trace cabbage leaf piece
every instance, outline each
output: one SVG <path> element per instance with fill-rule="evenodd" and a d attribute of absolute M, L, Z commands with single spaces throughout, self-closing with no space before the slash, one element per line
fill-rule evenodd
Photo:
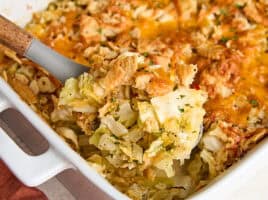
<path fill-rule="evenodd" d="M 163 96 L 155 97 L 151 99 L 151 104 L 149 103 L 142 107 L 142 108 L 147 107 L 147 112 L 142 112 L 141 121 L 146 121 L 147 118 L 155 113 L 161 130 L 158 138 L 150 144 L 150 147 L 145 151 L 143 159 L 147 166 L 154 166 L 157 168 L 165 171 L 168 177 L 174 176 L 173 161 L 178 159 L 182 165 L 184 160 L 189 158 L 192 150 L 196 145 L 200 139 L 199 135 L 205 113 L 205 111 L 202 107 L 207 98 L 207 94 L 203 91 L 186 88 L 180 88 L 175 91 L 169 93 Z"/>
<path fill-rule="evenodd" d="M 65 83 L 64 87 L 63 87 L 59 97 L 59 106 L 64 106 L 69 108 L 73 111 L 85 113 L 95 113 L 97 112 L 97 108 L 102 101 L 103 97 L 102 88 L 95 82 L 94 82 L 93 78 L 90 74 L 86 73 L 84 73 L 77 78 L 79 79 L 72 78 L 68 79 Z"/>

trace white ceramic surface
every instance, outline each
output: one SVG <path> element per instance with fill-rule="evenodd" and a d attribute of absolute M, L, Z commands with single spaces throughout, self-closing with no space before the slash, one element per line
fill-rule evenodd
<path fill-rule="evenodd" d="M 108 194 L 115 199 L 127 199 L 127 197 L 119 192 L 102 177 L 96 172 L 76 153 L 41 119 L 28 107 L 8 85 L 5 81 L 0 78 L 0 91 L 5 91 L 0 96 L 0 112 L 10 107 L 16 108 L 25 116 L 48 141 L 50 145 L 49 150 L 43 154 L 38 156 L 30 156 L 21 151 L 17 145 L 7 136 L 4 131 L 0 128 L 0 156 L 21 181 L 30 186 L 35 186 L 40 184 L 65 169 L 71 167 L 80 170 L 82 174 Z M 265 140 L 244 159 L 225 173 L 202 191 L 189 198 L 194 200 L 225 199 L 268 199 L 268 181 L 266 181 L 268 177 L 268 148 L 267 140 Z M 31 18 L 31 13 L 44 8 L 50 0 L 0 0 L 0 13 L 22 26 Z"/>
<path fill-rule="evenodd" d="M 125 195 L 116 190 L 106 179 L 101 176 L 92 168 L 88 164 L 88 163 L 75 152 L 50 128 L 48 124 L 41 119 L 27 104 L 20 99 L 20 98 L 4 80 L 0 77 L 0 91 L 5 91 L 0 93 L 0 104 L 3 112 L 6 109 L 11 107 L 16 109 L 24 115 L 42 135 L 46 138 L 50 145 L 50 147 L 48 151 L 38 156 L 30 156 L 24 153 L 9 137 L 4 131 L 3 129 L 0 129 L 0 157 L 20 180 L 28 186 L 36 186 L 44 182 L 63 170 L 71 167 L 80 170 L 85 177 L 86 177 L 109 195 L 117 199 L 128 199 Z"/>

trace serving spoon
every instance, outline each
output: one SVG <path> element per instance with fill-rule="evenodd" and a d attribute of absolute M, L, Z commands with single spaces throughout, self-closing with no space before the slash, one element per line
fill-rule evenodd
<path fill-rule="evenodd" d="M 71 77 L 76 77 L 82 73 L 89 70 L 89 68 L 83 65 L 74 62 L 58 53 L 47 46 L 27 32 L 16 25 L 1 15 L 0 16 L 0 43 L 8 47 L 20 55 L 25 57 L 37 64 L 41 66 L 55 76 L 59 80 L 62 82 Z"/>

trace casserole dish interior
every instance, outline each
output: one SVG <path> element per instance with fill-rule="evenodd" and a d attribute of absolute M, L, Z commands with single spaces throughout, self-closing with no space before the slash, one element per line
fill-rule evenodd
<path fill-rule="evenodd" d="M 153 78 L 147 83 L 150 87 L 138 87 L 137 81 L 140 74 L 136 73 L 133 85 L 123 84 L 122 88 L 130 88 L 130 94 L 137 92 L 138 98 L 152 103 L 147 107 L 153 106 L 160 102 L 162 96 L 173 94 L 185 87 L 191 91 L 208 93 L 208 101 L 202 106 L 206 112 L 203 122 L 204 133 L 197 147 L 191 143 L 190 158 L 178 158 L 180 164 L 185 163 L 178 171 L 187 171 L 178 179 L 180 183 L 170 183 L 174 168 L 164 167 L 149 159 L 151 167 L 145 168 L 142 177 L 127 175 L 133 168 L 139 170 L 144 167 L 143 163 L 150 150 L 141 142 L 136 142 L 144 154 L 138 159 L 127 158 L 126 171 L 108 159 L 107 152 L 99 142 L 91 142 L 97 131 L 99 123 L 91 129 L 85 126 L 92 123 L 90 112 L 96 112 L 94 106 L 76 104 L 82 97 L 66 101 L 65 95 L 72 84 L 89 78 L 87 88 L 96 86 L 90 82 L 92 77 L 87 74 L 75 79 L 71 79 L 63 86 L 53 77 L 39 67 L 4 48 L 2 76 L 38 114 L 54 128 L 65 141 L 87 161 L 83 161 L 62 142 L 58 138 L 48 126 L 43 124 L 41 126 L 52 131 L 42 132 L 61 154 L 90 179 L 94 181 L 98 186 L 105 185 L 105 191 L 115 198 L 126 198 L 90 168 L 85 166 L 87 162 L 111 182 L 121 191 L 138 200 L 146 194 L 149 199 L 170 198 L 183 198 L 200 189 L 238 160 L 267 134 L 266 95 L 266 77 L 267 55 L 265 38 L 267 33 L 266 17 L 260 5 L 254 1 L 250 3 L 201 2 L 159 1 L 161 4 L 139 1 L 115 3 L 112 7 L 104 1 L 97 3 L 93 1 L 63 1 L 50 4 L 47 10 L 34 15 L 33 19 L 26 28 L 47 44 L 61 53 L 79 62 L 92 65 L 90 74 L 109 74 L 110 65 L 102 71 L 98 69 L 99 59 L 106 59 L 111 63 L 116 63 L 118 58 L 127 58 L 139 56 L 145 61 L 138 65 L 139 71 Z M 240 167 L 234 166 L 232 176 L 221 176 L 214 180 L 209 188 L 192 197 L 201 198 L 205 195 L 214 195 L 230 182 L 240 179 L 242 174 L 259 161 L 266 150 L 265 146 L 260 146 L 251 157 L 240 162 Z M 10 91 L 7 97 L 12 98 L 13 104 L 22 111 L 21 105 L 32 116 L 36 116 L 25 105 L 14 100 L 15 94 Z M 140 50 L 138 45 L 145 41 L 145 48 L 150 45 L 151 37 L 153 42 L 157 41 L 155 52 Z M 133 116 L 138 114 L 137 127 L 140 122 L 144 126 L 139 101 L 137 108 L 131 104 Z M 120 154 L 128 152 L 122 150 L 122 135 L 115 135 L 113 141 L 119 142 Z M 117 121 L 117 116 L 104 114 L 105 120 L 97 117 L 104 125 L 111 116 Z M 37 4 L 32 6 L 26 5 L 26 12 L 38 8 Z M 159 129 L 160 135 L 167 130 L 169 126 L 164 125 Z M 117 104 L 117 97 L 106 100 L 110 104 Z M 109 80 L 103 90 L 113 86 L 113 80 Z M 148 143 L 159 137 L 157 141 L 164 139 L 156 133 Z M 175 112 L 186 113 L 188 109 L 179 107 Z M 250 9 L 261 15 L 257 18 L 250 14 Z M 33 117 L 33 124 L 39 127 L 41 122 Z M 126 21 L 119 24 L 111 20 L 121 20 L 122 15 Z M 105 18 L 105 11 L 117 14 Z M 158 123 L 162 126 L 162 115 L 158 115 Z M 114 172 L 110 174 L 102 168 L 110 170 L 110 163 Z M 120 14 L 123 9 L 130 10 L 128 14 Z M 171 79 L 173 70 L 178 79 Z M 176 147 L 165 145 L 167 151 Z M 72 111 L 72 118 L 66 120 L 69 116 L 68 111 Z M 135 44 L 127 46 L 128 39 Z M 94 103 L 103 101 L 94 97 Z M 128 50 L 121 52 L 117 46 Z M 92 102 L 92 95 L 85 100 Z M 108 130 L 108 135 L 114 135 L 113 131 Z M 172 85 L 173 81 L 178 81 L 179 85 Z M 107 168 L 103 160 L 110 162 Z M 159 178 L 159 183 L 155 183 L 155 176 Z M 133 22 L 127 21 L 130 14 Z M 101 13 L 93 13 L 99 8 Z M 3 81 L 3 89 L 8 87 Z M 149 185 L 144 184 L 144 176 Z M 95 27 L 95 32 L 89 32 Z M 105 58 L 99 58 L 102 53 Z M 80 95 L 85 90 L 80 89 Z M 144 95 L 139 90 L 145 90 Z M 154 110 L 157 116 L 159 110 Z M 99 113 L 101 108 L 96 106 Z M 170 59 L 167 64 L 165 59 Z M 159 16 L 153 16 L 156 12 Z M 168 57 L 170 51 L 172 56 Z"/>

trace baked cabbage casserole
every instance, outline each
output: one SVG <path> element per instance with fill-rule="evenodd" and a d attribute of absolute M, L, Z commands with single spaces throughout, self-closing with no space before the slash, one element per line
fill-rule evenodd
<path fill-rule="evenodd" d="M 62 54 L 89 67 L 88 72 L 69 79 L 63 84 L 40 67 L 2 46 L 0 56 L 1 75 L 31 107 L 35 111 L 76 151 L 94 168 L 117 188 L 132 199 L 142 200 L 183 199 L 204 186 L 238 160 L 267 134 L 268 116 L 267 112 L 268 96 L 268 0 L 128 0 L 58 0 L 49 4 L 46 10 L 34 14 L 31 22 L 25 28 L 46 44 Z"/>

